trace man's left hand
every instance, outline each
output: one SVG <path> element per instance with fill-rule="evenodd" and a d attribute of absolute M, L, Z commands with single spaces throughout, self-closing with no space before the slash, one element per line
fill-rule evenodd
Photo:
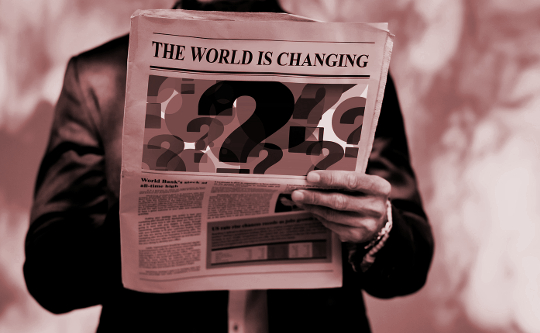
<path fill-rule="evenodd" d="M 342 242 L 363 243 L 372 240 L 382 228 L 387 220 L 387 201 L 391 188 L 390 183 L 381 177 L 352 171 L 322 170 L 310 172 L 307 176 L 307 180 L 310 184 L 319 186 L 322 188 L 335 187 L 329 190 L 297 190 L 292 193 L 292 199 L 300 207 L 311 213 L 329 229 L 336 233 Z"/>

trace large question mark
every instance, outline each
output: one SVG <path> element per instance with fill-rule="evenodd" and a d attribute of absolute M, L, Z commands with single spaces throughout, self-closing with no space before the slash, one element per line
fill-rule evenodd
<path fill-rule="evenodd" d="M 219 152 L 219 162 L 235 162 L 246 163 L 250 152 L 261 142 L 287 124 L 294 111 L 294 97 L 292 93 L 283 83 L 275 82 L 222 81 L 213 86 L 204 93 L 199 102 L 199 115 L 217 115 L 223 112 L 232 112 L 233 103 L 241 96 L 250 96 L 256 101 L 256 107 L 251 117 L 242 124 L 225 139 Z"/>
<path fill-rule="evenodd" d="M 366 99 L 362 97 L 351 97 L 340 104 L 335 111 L 332 120 L 332 126 L 336 135 L 341 139 L 349 144 L 358 144 L 360 139 L 362 128 Z M 358 120 L 359 119 L 359 125 L 354 125 Z M 351 126 L 353 129 L 351 132 Z"/>
<path fill-rule="evenodd" d="M 184 161 L 178 156 L 184 149 L 184 143 L 182 139 L 176 136 L 168 134 L 161 134 L 150 139 L 147 145 L 143 145 L 143 155 L 142 162 L 148 165 L 150 170 L 173 171 L 186 171 L 186 167 Z M 163 147 L 163 143 L 169 143 L 168 147 Z"/>
<path fill-rule="evenodd" d="M 318 162 L 313 165 L 308 172 L 312 170 L 327 170 L 329 167 L 338 162 L 342 159 L 344 155 L 344 151 L 341 145 L 337 143 L 330 141 L 320 141 L 322 142 L 317 142 L 311 145 L 308 150 L 308 155 L 319 155 L 323 152 L 323 148 L 328 150 L 328 155 Z"/>

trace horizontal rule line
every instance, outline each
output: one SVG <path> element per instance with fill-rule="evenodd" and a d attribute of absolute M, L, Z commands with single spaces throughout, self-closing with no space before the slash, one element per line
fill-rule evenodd
<path fill-rule="evenodd" d="M 335 75 L 313 74 L 286 73 L 272 72 L 252 72 L 230 71 L 214 71 L 196 70 L 192 70 L 180 68 L 167 67 L 157 66 L 150 66 L 150 69 L 153 70 L 172 71 L 189 73 L 218 74 L 248 75 L 259 76 L 285 76 L 308 77 L 336 78 L 358 78 L 369 79 L 371 75 Z"/>
<path fill-rule="evenodd" d="M 240 249 L 252 247 L 267 246 L 275 245 L 294 244 L 312 242 L 310 243 L 321 242 L 325 242 L 328 240 L 326 239 L 305 239 L 307 240 L 289 241 L 280 242 L 272 243 L 262 243 L 254 244 L 239 246 L 233 246 L 217 248 L 212 248 L 211 250 L 212 252 L 233 249 Z"/>
<path fill-rule="evenodd" d="M 247 272 L 245 273 L 240 273 L 218 274 L 196 275 L 197 276 L 182 277 L 170 279 L 165 279 L 161 280 L 144 278 L 140 277 L 139 279 L 145 281 L 162 282 L 166 282 L 182 280 L 189 279 L 195 279 L 205 277 L 231 276 L 252 275 L 262 274 L 258 272 Z M 265 272 L 262 273 L 266 274 L 276 274 L 299 273 L 331 273 L 335 271 L 331 269 L 323 269 L 321 270 L 315 270 L 293 271 L 287 271 Z"/>
<path fill-rule="evenodd" d="M 290 40 L 268 39 L 250 39 L 228 38 L 220 38 L 204 37 L 184 35 L 171 34 L 167 33 L 153 32 L 153 34 L 160 35 L 179 37 L 183 37 L 190 38 L 207 40 L 242 41 L 267 41 L 288 42 L 311 43 L 318 43 L 341 44 L 375 44 L 375 42 L 369 41 L 319 41 L 297 40 Z"/>

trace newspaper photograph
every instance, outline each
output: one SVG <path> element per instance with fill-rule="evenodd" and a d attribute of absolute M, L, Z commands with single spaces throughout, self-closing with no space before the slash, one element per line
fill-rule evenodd
<path fill-rule="evenodd" d="M 340 287 L 342 282 L 341 244 L 337 237 L 312 216 L 294 205 L 290 194 L 296 189 L 310 187 L 304 176 L 312 170 L 344 170 L 365 172 L 375 132 L 387 75 L 393 36 L 384 24 L 318 22 L 288 14 L 262 13 L 226 13 L 177 10 L 140 10 L 132 16 L 123 136 L 120 211 L 122 257 L 122 278 L 125 287 L 137 291 L 162 293 L 207 290 L 317 288 Z"/>

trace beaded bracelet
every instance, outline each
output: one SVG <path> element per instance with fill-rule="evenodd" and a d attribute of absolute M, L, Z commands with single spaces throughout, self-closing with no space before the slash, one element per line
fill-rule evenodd
<path fill-rule="evenodd" d="M 364 256 L 361 264 L 359 265 L 363 273 L 374 263 L 376 254 L 384 245 L 388 238 L 393 225 L 392 212 L 392 207 L 390 201 L 391 200 L 387 200 L 387 221 L 385 225 L 379 232 L 377 235 L 378 236 L 363 248 L 368 251 Z"/>

